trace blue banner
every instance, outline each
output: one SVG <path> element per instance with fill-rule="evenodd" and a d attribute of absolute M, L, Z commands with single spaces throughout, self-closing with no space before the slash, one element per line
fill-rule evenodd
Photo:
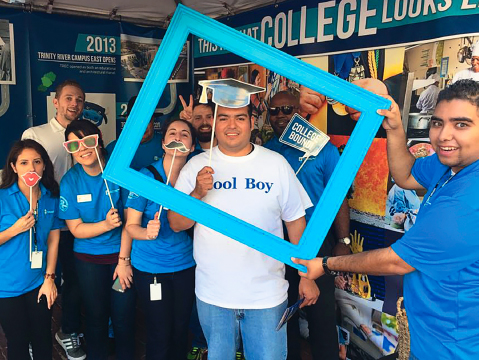
<path fill-rule="evenodd" d="M 138 94 L 161 41 L 166 31 L 164 29 L 138 26 L 122 22 L 42 13 L 3 9 L 0 15 L 0 60 L 6 42 L 11 50 L 11 63 L 7 73 L 0 68 L 0 125 L 2 129 L 0 133 L 0 166 L 2 166 L 9 150 L 14 141 L 20 138 L 26 128 L 47 123 L 56 113 L 53 103 L 56 86 L 65 80 L 72 79 L 80 83 L 86 94 L 83 117 L 100 126 L 106 145 L 118 136 L 126 120 L 127 104 L 131 97 Z M 192 67 L 191 54 L 186 43 L 172 75 L 171 82 L 165 89 L 155 111 L 155 129 L 159 130 L 160 123 L 180 112 L 178 95 L 189 96 L 192 90 Z"/>
<path fill-rule="evenodd" d="M 294 56 L 316 55 L 338 52 L 347 52 L 359 49 L 389 47 L 398 44 L 412 43 L 458 35 L 479 32 L 479 6 L 476 1 L 470 0 L 457 1 L 447 0 L 436 1 L 428 0 L 385 0 L 381 1 L 361 0 L 321 1 L 304 0 L 300 2 L 289 1 L 225 18 L 220 21 L 262 42 L 266 43 Z M 201 38 L 195 37 L 194 46 L 195 68 L 202 68 L 214 66 L 243 63 L 247 61 Z"/>

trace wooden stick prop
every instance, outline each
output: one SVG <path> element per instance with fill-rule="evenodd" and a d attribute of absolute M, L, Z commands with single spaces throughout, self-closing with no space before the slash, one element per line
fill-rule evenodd
<path fill-rule="evenodd" d="M 166 185 L 168 185 L 170 180 L 171 175 L 175 159 L 177 151 L 181 152 L 186 153 L 190 151 L 190 149 L 185 146 L 182 142 L 173 140 L 169 144 L 165 144 L 165 148 L 170 149 L 174 149 L 174 152 L 171 164 L 170 165 L 169 171 L 167 176 Z M 163 205 L 161 205 L 159 211 L 157 220 L 158 219 L 159 220 L 161 213 L 163 209 Z"/>
<path fill-rule="evenodd" d="M 210 146 L 210 150 L 209 157 L 208 166 L 211 167 L 212 151 L 215 135 L 215 130 L 216 120 L 217 114 L 218 104 L 215 104 L 215 108 L 213 120 L 212 131 Z"/>
<path fill-rule="evenodd" d="M 103 179 L 106 186 L 107 192 L 108 195 L 110 200 L 111 206 L 113 208 L 115 208 L 114 204 L 112 200 L 111 193 L 107 182 L 106 179 Z M 98 147 L 95 147 L 95 151 L 100 167 L 102 173 L 102 175 L 104 171 L 99 154 L 97 148 Z"/>
<path fill-rule="evenodd" d="M 309 155 L 305 158 L 303 158 L 303 161 L 301 165 L 295 174 L 296 176 L 299 173 L 302 168 L 306 163 L 308 160 L 310 156 L 310 154 L 307 154 Z"/>
<path fill-rule="evenodd" d="M 31 212 L 33 209 L 33 187 L 40 181 L 41 177 L 38 173 L 34 172 L 28 172 L 24 174 L 21 177 L 24 182 L 29 188 L 29 211 Z M 31 263 L 32 259 L 32 249 L 33 231 L 33 227 L 29 229 L 29 260 Z"/>

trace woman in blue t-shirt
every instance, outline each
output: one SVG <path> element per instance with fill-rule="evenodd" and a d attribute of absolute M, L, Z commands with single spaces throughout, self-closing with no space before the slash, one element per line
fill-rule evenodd
<path fill-rule="evenodd" d="M 77 163 L 62 178 L 60 188 L 60 218 L 65 219 L 67 226 L 75 238 L 74 243 L 75 263 L 86 316 L 86 336 L 88 347 L 87 355 L 89 359 L 108 359 L 108 331 L 110 315 L 114 329 L 117 359 L 134 359 L 134 317 L 135 293 L 131 290 L 120 292 L 112 289 L 113 281 L 120 273 L 124 276 L 130 276 L 120 254 L 121 235 L 126 235 L 122 228 L 123 206 L 120 186 L 106 181 L 102 178 L 102 169 L 105 165 L 105 152 L 101 132 L 97 126 L 86 120 L 78 120 L 70 123 L 65 132 L 65 149 L 71 154 Z"/>
<path fill-rule="evenodd" d="M 63 223 L 58 219 L 58 202 L 59 188 L 54 178 L 53 166 L 45 149 L 33 140 L 23 140 L 15 143 L 11 149 L 2 172 L 0 190 L 0 268 L 2 272 L 0 279 L 0 323 L 7 339 L 8 359 L 30 359 L 28 344 L 32 345 L 33 359 L 52 359 L 51 323 L 51 308 L 57 296 L 57 290 L 54 282 L 60 232 Z M 35 173 L 42 178 L 38 182 Z"/>
<path fill-rule="evenodd" d="M 140 300 L 144 309 L 147 329 L 146 359 L 184 360 L 187 354 L 188 326 L 194 299 L 195 264 L 192 254 L 192 240 L 185 231 L 176 233 L 170 228 L 167 218 L 167 211 L 163 208 L 158 220 L 159 205 L 130 191 L 127 202 L 128 214 L 126 229 L 133 240 L 131 255 L 135 285 Z M 189 122 L 182 120 L 173 120 L 164 125 L 163 132 L 163 140 L 164 158 L 141 170 L 144 175 L 156 178 L 163 183 L 167 183 L 167 174 L 170 174 L 168 186 L 174 186 L 179 174 L 196 142 L 194 129 Z M 167 148 L 172 141 L 183 143 L 188 150 L 184 152 Z"/>

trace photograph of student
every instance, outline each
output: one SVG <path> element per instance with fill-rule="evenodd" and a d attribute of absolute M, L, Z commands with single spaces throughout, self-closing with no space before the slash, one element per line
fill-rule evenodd
<path fill-rule="evenodd" d="M 60 218 L 64 219 L 69 229 L 75 238 L 74 243 L 75 264 L 77 269 L 81 293 L 85 308 L 87 353 L 88 359 L 108 359 L 108 326 L 110 316 L 113 324 L 116 354 L 116 359 L 134 359 L 134 332 L 135 292 L 129 289 L 122 292 L 112 290 L 113 280 L 121 273 L 131 281 L 131 268 L 128 276 L 129 259 L 119 256 L 122 236 L 127 236 L 122 227 L 124 205 L 122 201 L 121 190 L 118 185 L 108 182 L 108 189 L 102 177 L 102 169 L 105 165 L 105 151 L 101 132 L 97 126 L 86 120 L 77 120 L 68 125 L 65 132 L 65 150 L 71 153 L 76 164 L 63 177 L 60 186 Z"/>
<path fill-rule="evenodd" d="M 54 178 L 53 166 L 45 149 L 32 139 L 15 142 L 8 155 L 2 173 L 0 189 L 0 267 L 2 271 L 0 278 L 0 324 L 6 336 L 9 359 L 30 360 L 29 343 L 32 347 L 33 359 L 52 359 L 51 308 L 57 296 L 57 290 L 54 283 L 60 230 L 63 224 L 58 218 L 59 187 Z M 31 192 L 21 176 L 28 172 L 35 172 L 42 178 L 32 188 Z M 30 240 L 32 245 L 32 252 L 38 252 L 32 267 L 30 260 Z M 33 227 L 32 238 L 30 238 L 30 231 Z M 29 201 L 33 204 L 31 211 Z"/>
<path fill-rule="evenodd" d="M 160 205 L 138 195 L 131 191 L 126 204 L 128 211 L 126 230 L 133 239 L 131 255 L 135 286 L 145 314 L 147 331 L 146 359 L 171 360 L 185 360 L 188 349 L 188 326 L 195 296 L 194 292 L 195 266 L 193 255 L 192 240 L 185 231 L 175 232 L 169 226 L 166 209 L 160 209 Z M 162 159 L 141 170 L 143 174 L 156 179 L 170 186 L 174 186 L 181 170 L 185 164 L 196 143 L 195 131 L 191 123 L 185 120 L 174 120 L 164 124 L 162 145 L 165 152 Z M 180 142 L 185 146 L 184 152 L 164 147 L 173 141 Z"/>

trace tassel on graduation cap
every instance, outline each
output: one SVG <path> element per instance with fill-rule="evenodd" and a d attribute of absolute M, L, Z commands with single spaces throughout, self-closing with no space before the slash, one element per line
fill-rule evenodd
<path fill-rule="evenodd" d="M 213 120 L 212 133 L 210 147 L 209 161 L 208 166 L 211 166 L 211 159 L 214 136 L 215 136 L 215 126 L 218 106 L 229 108 L 239 108 L 247 106 L 250 104 L 251 95 L 265 91 L 265 88 L 245 83 L 235 79 L 221 79 L 217 80 L 207 80 L 199 81 L 199 85 L 203 87 L 201 96 L 200 97 L 200 103 L 207 103 L 208 99 L 207 92 L 208 88 L 212 90 L 212 100 L 215 105 L 215 111 Z"/>

